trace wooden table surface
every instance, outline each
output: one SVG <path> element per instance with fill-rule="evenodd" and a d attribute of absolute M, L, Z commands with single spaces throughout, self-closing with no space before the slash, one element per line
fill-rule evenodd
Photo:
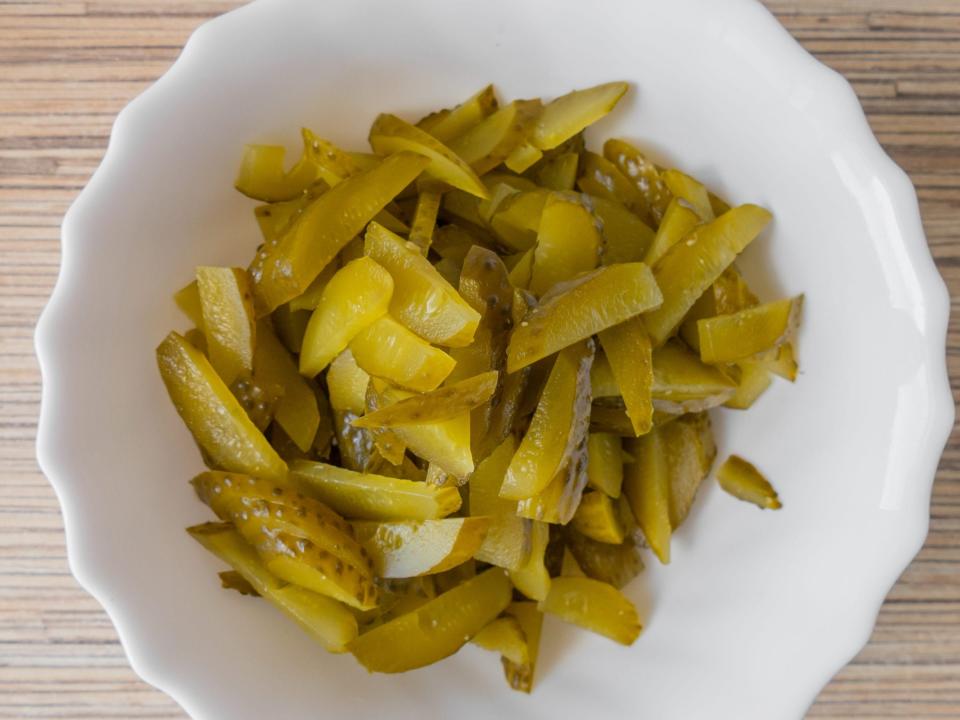
<path fill-rule="evenodd" d="M 67 567 L 61 516 L 54 494 L 35 464 L 34 441 L 41 385 L 32 345 L 33 327 L 57 276 L 60 218 L 100 161 L 115 114 L 170 66 L 190 32 L 201 22 L 238 4 L 222 0 L 110 0 L 0 1 L 0 718 L 184 718 L 175 703 L 133 675 L 105 612 L 75 582 Z M 930 246 L 956 303 L 960 293 L 960 0 L 767 0 L 767 4 L 806 47 L 853 82 L 882 143 L 918 186 Z M 809 716 L 817 718 L 960 718 L 960 437 L 955 431 L 935 485 L 930 536 L 923 550 L 890 594 L 869 645 L 823 692 Z M 955 382 L 960 375 L 960 329 L 955 312 L 950 331 L 950 367 Z"/>

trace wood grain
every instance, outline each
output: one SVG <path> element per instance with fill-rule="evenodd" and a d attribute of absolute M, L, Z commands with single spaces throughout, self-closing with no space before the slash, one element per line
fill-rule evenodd
<path fill-rule="evenodd" d="M 78 587 L 67 568 L 61 519 L 55 495 L 36 467 L 33 450 L 41 382 L 32 350 L 32 330 L 58 270 L 58 226 L 63 213 L 101 159 L 115 114 L 171 64 L 189 33 L 202 21 L 238 3 L 120 0 L 0 2 L 0 479 L 0 718 L 183 718 L 183 714 L 168 698 L 138 680 L 129 668 L 111 625 L 99 605 Z M 767 4 L 806 47 L 852 81 L 883 144 L 918 186 L 929 243 L 956 305 L 960 292 L 960 0 L 768 0 Z M 922 552 L 890 594 L 869 645 L 823 692 L 809 716 L 817 718 L 960 718 L 960 436 L 955 432 L 940 468 L 933 499 L 931 533 Z M 954 312 L 949 337 L 951 377 L 960 378 L 960 314 Z"/>

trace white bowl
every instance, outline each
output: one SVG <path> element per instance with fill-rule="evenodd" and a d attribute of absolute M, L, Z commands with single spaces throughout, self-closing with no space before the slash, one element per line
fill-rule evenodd
<path fill-rule="evenodd" d="M 873 138 L 850 86 L 803 51 L 761 5 L 751 0 L 527 0 L 364 2 L 352 0 L 260 0 L 201 27 L 170 72 L 120 114 L 104 162 L 63 221 L 63 271 L 35 336 L 45 379 L 38 455 L 63 504 L 72 571 L 112 616 L 134 669 L 198 718 L 446 718 L 799 718 L 827 680 L 864 645 L 884 595 L 920 547 L 927 532 L 931 482 L 954 416 L 943 356 L 949 297 L 927 250 L 913 188 Z M 750 413 L 723 413 L 718 422 L 721 453 L 742 452 L 770 474 L 786 505 L 780 513 L 762 513 L 707 486 L 675 541 L 672 565 L 651 567 L 630 589 L 649 625 L 637 645 L 627 649 L 548 619 L 537 688 L 530 698 L 507 690 L 497 658 L 471 646 L 438 666 L 399 676 L 369 676 L 349 657 L 328 656 L 270 606 L 218 589 L 218 563 L 187 537 L 182 528 L 210 517 L 186 483 L 201 466 L 196 450 L 166 397 L 155 367 L 154 347 L 170 328 L 186 326 L 169 298 L 199 264 L 245 263 L 259 239 L 248 201 L 231 189 L 241 146 L 247 141 L 295 142 L 301 124 L 350 147 L 362 147 L 374 113 L 388 109 L 411 117 L 457 101 L 491 80 L 507 98 L 553 95 L 609 79 L 629 79 L 634 88 L 625 104 L 595 129 L 594 139 L 617 135 L 644 141 L 666 163 L 690 170 L 736 202 L 758 202 L 776 212 L 775 227 L 745 255 L 744 271 L 766 298 L 807 292 L 800 352 L 803 375 L 795 386 L 779 382 Z"/>

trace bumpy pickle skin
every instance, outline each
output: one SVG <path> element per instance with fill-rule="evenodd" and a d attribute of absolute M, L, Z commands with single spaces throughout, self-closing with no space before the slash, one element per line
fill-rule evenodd
<path fill-rule="evenodd" d="M 360 663 L 370 672 L 398 673 L 432 664 L 452 655 L 495 618 L 511 603 L 511 584 L 505 572 L 497 568 L 492 568 L 429 601 L 410 613 L 397 617 L 358 637 L 349 644 L 349 649 Z"/>
<path fill-rule="evenodd" d="M 214 464 L 222 469 L 270 478 L 281 478 L 286 474 L 287 466 L 250 419 L 246 412 L 216 373 L 205 356 L 177 333 L 170 333 L 157 349 L 157 360 L 161 376 L 176 410 L 200 446 Z"/>
<path fill-rule="evenodd" d="M 206 549 L 229 565 L 246 580 L 257 593 L 297 623 L 311 637 L 317 641 L 327 650 L 334 653 L 346 653 L 347 645 L 359 634 L 355 616 L 347 607 L 333 599 L 283 582 L 269 572 L 256 553 L 228 523 L 207 523 L 188 528 L 187 532 Z"/>

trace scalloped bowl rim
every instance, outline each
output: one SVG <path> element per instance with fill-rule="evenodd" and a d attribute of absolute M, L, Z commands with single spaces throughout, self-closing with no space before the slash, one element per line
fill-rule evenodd
<path fill-rule="evenodd" d="M 223 16 L 204 22 L 191 35 L 178 59 L 157 82 L 128 104 L 117 116 L 103 161 L 65 215 L 62 226 L 62 259 L 58 281 L 36 327 L 35 344 L 43 379 L 43 388 L 37 442 L 38 463 L 56 492 L 62 508 L 70 568 L 80 585 L 100 602 L 112 620 L 134 671 L 144 680 L 169 694 L 188 711 L 196 703 L 163 668 L 156 668 L 149 649 L 130 643 L 128 630 L 137 623 L 133 609 L 114 602 L 110 592 L 111 577 L 84 548 L 83 538 L 73 531 L 75 511 L 69 496 L 69 469 L 56 450 L 57 437 L 53 425 L 58 412 L 57 396 L 51 388 L 56 386 L 60 364 L 66 361 L 51 350 L 59 329 L 53 320 L 57 308 L 68 303 L 77 290 L 73 259 L 79 251 L 74 238 L 83 234 L 75 221 L 81 207 L 93 197 L 104 177 L 111 173 L 129 128 L 136 123 L 138 108 L 146 97 L 161 96 L 178 78 L 190 72 L 199 48 L 215 38 Z M 916 466 L 934 469 L 953 426 L 954 412 L 945 359 L 945 341 L 950 302 L 948 291 L 933 262 L 921 225 L 917 195 L 906 173 L 885 153 L 871 130 L 852 86 L 840 75 L 806 52 L 767 9 L 754 0 L 733 0 L 729 5 L 755 21 L 755 32 L 778 37 L 782 57 L 817 80 L 822 99 L 815 111 L 830 124 L 846 127 L 848 139 L 863 156 L 888 192 L 909 210 L 898 214 L 899 236 L 912 265 L 921 279 L 931 332 L 925 355 L 933 369 L 928 398 L 933 427 L 939 429 L 917 453 Z M 903 532 L 899 555 L 889 559 L 862 593 L 861 624 L 846 628 L 841 651 L 825 660 L 817 687 L 821 687 L 867 643 L 877 614 L 893 584 L 921 548 L 929 527 L 929 499 L 935 474 L 931 471 L 910 490 L 921 496 L 923 510 Z M 225 14 L 231 16 L 270 11 L 270 0 L 259 0 Z"/>

